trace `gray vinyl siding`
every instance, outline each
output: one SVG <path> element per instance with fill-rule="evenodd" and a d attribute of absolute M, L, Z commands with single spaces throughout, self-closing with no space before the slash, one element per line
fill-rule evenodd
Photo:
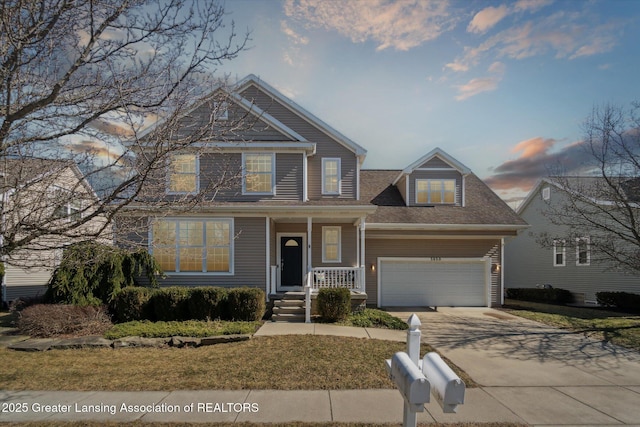
<path fill-rule="evenodd" d="M 432 158 L 421 165 L 417 167 L 420 168 L 452 168 L 451 165 L 450 165 L 440 158 L 438 157 L 434 157 Z"/>
<path fill-rule="evenodd" d="M 400 237 L 391 238 L 395 233 L 386 238 L 366 238 L 365 259 L 365 269 L 367 301 L 367 305 L 377 306 L 378 300 L 378 272 L 372 269 L 372 265 L 377 267 L 378 257 L 396 257 L 419 258 L 427 257 L 456 258 L 479 258 L 487 256 L 492 257 L 492 263 L 499 262 L 499 254 L 500 240 L 494 239 L 436 239 L 420 238 L 404 239 Z M 500 272 L 493 272 L 491 275 L 490 306 L 500 305 Z"/>
<path fill-rule="evenodd" d="M 409 206 L 416 206 L 416 194 L 415 192 L 417 179 L 454 179 L 456 182 L 455 189 L 456 187 L 456 205 L 462 205 L 462 197 L 463 193 L 462 188 L 462 176 L 457 170 L 445 171 L 428 171 L 414 170 L 409 176 Z M 430 163 L 433 162 L 434 158 Z"/>
<path fill-rule="evenodd" d="M 15 300 L 19 298 L 24 298 L 24 299 L 40 297 L 44 295 L 47 289 L 47 285 L 34 285 L 30 286 L 7 286 L 6 291 L 6 298 L 4 302 L 8 304 Z"/>
<path fill-rule="evenodd" d="M 397 182 L 396 186 L 402 197 L 406 204 L 407 202 L 406 185 L 407 175 L 403 175 L 401 179 Z"/>
<path fill-rule="evenodd" d="M 576 254 L 574 245 L 567 244 L 565 266 L 554 266 L 553 249 L 540 246 L 536 241 L 536 236 L 543 232 L 548 232 L 550 236 L 566 236 L 566 231 L 549 223 L 542 213 L 547 206 L 538 192 L 521 213 L 522 218 L 530 224 L 530 228 L 516 237 L 505 240 L 505 288 L 532 288 L 544 284 L 549 284 L 556 288 L 567 289 L 576 295 L 578 302 L 587 301 L 596 301 L 596 292 L 605 291 L 622 291 L 640 294 L 640 277 L 609 269 L 607 264 L 594 262 L 592 253 L 592 263 L 587 266 L 576 266 Z M 564 195 L 555 187 L 551 185 L 551 203 L 558 203 Z"/>
<path fill-rule="evenodd" d="M 275 195 L 260 195 L 242 194 L 242 153 L 223 154 L 215 153 L 205 153 L 200 156 L 200 187 L 207 200 L 213 199 L 217 201 L 250 202 L 262 200 L 302 200 L 303 192 L 303 155 L 298 153 L 275 153 L 275 159 L 276 176 L 275 181 Z M 224 185 L 217 185 L 222 181 Z"/>
<path fill-rule="evenodd" d="M 279 131 L 269 126 L 263 119 L 258 117 L 254 114 L 248 113 L 246 109 L 238 105 L 231 100 L 228 100 L 228 120 L 216 120 L 216 133 L 210 137 L 215 140 L 251 142 L 249 141 L 291 141 L 292 139 Z M 211 105 L 203 104 L 191 112 L 180 120 L 178 127 L 177 137 L 185 137 L 198 131 L 201 127 L 209 123 L 212 109 Z"/>
<path fill-rule="evenodd" d="M 258 287 L 266 291 L 266 229 L 264 217 L 240 217 L 234 219 L 234 271 L 233 275 L 220 274 L 168 273 L 166 278 L 161 280 L 161 286 L 210 286 L 233 287 L 243 286 Z"/>
<path fill-rule="evenodd" d="M 316 143 L 316 154 L 308 159 L 308 196 L 310 200 L 317 200 L 329 198 L 355 199 L 357 194 L 357 157 L 353 152 L 338 142 L 273 98 L 253 86 L 249 86 L 241 95 L 258 106 L 272 116 L 299 134 L 310 142 Z M 322 175 L 322 158 L 341 158 L 342 193 L 338 196 L 323 196 L 321 183 Z"/>

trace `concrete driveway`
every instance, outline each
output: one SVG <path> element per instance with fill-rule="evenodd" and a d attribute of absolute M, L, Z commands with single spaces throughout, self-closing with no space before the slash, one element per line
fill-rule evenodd
<path fill-rule="evenodd" d="M 394 315 L 406 320 L 413 311 L 418 315 L 422 323 L 422 341 L 430 344 L 466 372 L 482 386 L 482 391 L 488 394 L 528 423 L 535 425 L 573 424 L 612 425 L 640 423 L 640 353 L 592 339 L 584 333 L 576 333 L 550 327 L 496 310 L 484 308 L 439 308 L 436 312 L 423 309 L 388 310 Z"/>

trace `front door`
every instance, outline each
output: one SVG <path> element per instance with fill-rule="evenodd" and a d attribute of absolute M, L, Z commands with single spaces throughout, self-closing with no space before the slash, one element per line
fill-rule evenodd
<path fill-rule="evenodd" d="M 303 285 L 303 269 L 302 265 L 303 257 L 303 237 L 287 236 L 280 236 L 280 269 L 281 273 L 280 278 L 280 286 L 285 288 L 300 287 Z"/>

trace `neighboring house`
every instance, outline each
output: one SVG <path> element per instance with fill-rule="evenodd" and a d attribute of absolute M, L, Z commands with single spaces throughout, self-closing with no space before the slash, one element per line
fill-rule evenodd
<path fill-rule="evenodd" d="M 367 151 L 252 74 L 237 84 L 229 97 L 224 114 L 218 113 L 218 123 L 248 114 L 255 122 L 250 131 L 234 134 L 234 141 L 203 140 L 196 151 L 176 153 L 159 182 L 165 182 L 165 199 L 212 192 L 193 208 L 185 211 L 178 202 L 153 215 L 147 213 L 154 208 L 150 198 L 127 207 L 127 216 L 148 225 L 142 233 L 125 237 L 147 246 L 166 272 L 165 285 L 253 286 L 265 290 L 268 297 L 290 291 L 300 291 L 307 282 L 314 289 L 342 286 L 366 297 L 368 306 L 490 306 L 502 303 L 502 241 L 527 225 L 469 169 L 438 148 L 403 170 L 361 170 Z M 233 177 L 224 186 L 209 190 L 223 172 Z M 190 117 L 210 117 L 207 106 L 195 108 Z"/>
<path fill-rule="evenodd" d="M 2 279 L 2 302 L 6 304 L 20 297 L 27 298 L 42 295 L 54 269 L 60 261 L 63 247 L 75 241 L 74 237 L 80 239 L 90 230 L 97 230 L 105 225 L 103 218 L 96 218 L 75 229 L 69 229 L 69 225 L 88 214 L 96 202 L 96 195 L 75 164 L 69 161 L 34 158 L 1 158 L 0 163 L 0 242 L 6 246 L 10 246 L 28 236 L 33 236 L 37 233 L 39 237 L 19 243 L 19 249 L 13 251 L 2 259 L 5 267 L 5 273 Z M 105 234 L 110 237 L 104 241 L 111 241 L 110 231 L 106 230 Z"/>
<path fill-rule="evenodd" d="M 572 291 L 577 303 L 596 304 L 596 293 L 600 291 L 621 291 L 640 293 L 640 277 L 612 268 L 612 264 L 599 259 L 593 252 L 592 244 L 596 231 L 579 236 L 572 236 L 568 227 L 553 224 L 549 217 L 550 209 L 564 208 L 568 196 L 566 190 L 558 181 L 551 178 L 545 178 L 538 182 L 517 210 L 520 215 L 532 227 L 527 231 L 508 241 L 505 253 L 505 261 L 506 269 L 505 284 L 507 288 L 532 288 L 547 285 Z M 576 183 L 575 187 L 587 188 L 600 178 L 588 177 L 570 178 Z M 543 244 L 540 238 L 546 235 L 549 245 Z"/>

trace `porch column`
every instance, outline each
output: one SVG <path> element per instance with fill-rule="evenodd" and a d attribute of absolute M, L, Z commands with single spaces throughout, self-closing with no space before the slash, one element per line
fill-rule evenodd
<path fill-rule="evenodd" d="M 365 231 L 366 227 L 365 222 L 366 222 L 364 216 L 360 221 L 360 275 L 359 273 L 360 280 L 359 287 L 362 292 L 366 292 L 365 271 L 366 271 L 365 260 Z"/>
<path fill-rule="evenodd" d="M 307 269 L 307 273 L 311 272 L 312 268 L 312 217 L 307 217 Z"/>
<path fill-rule="evenodd" d="M 268 215 L 265 218 L 265 262 L 266 292 L 266 299 L 268 303 L 269 301 L 271 290 L 273 285 L 270 280 L 271 278 L 271 270 L 270 266 L 271 262 L 270 257 L 270 239 L 271 241 L 270 232 L 270 219 Z"/>

